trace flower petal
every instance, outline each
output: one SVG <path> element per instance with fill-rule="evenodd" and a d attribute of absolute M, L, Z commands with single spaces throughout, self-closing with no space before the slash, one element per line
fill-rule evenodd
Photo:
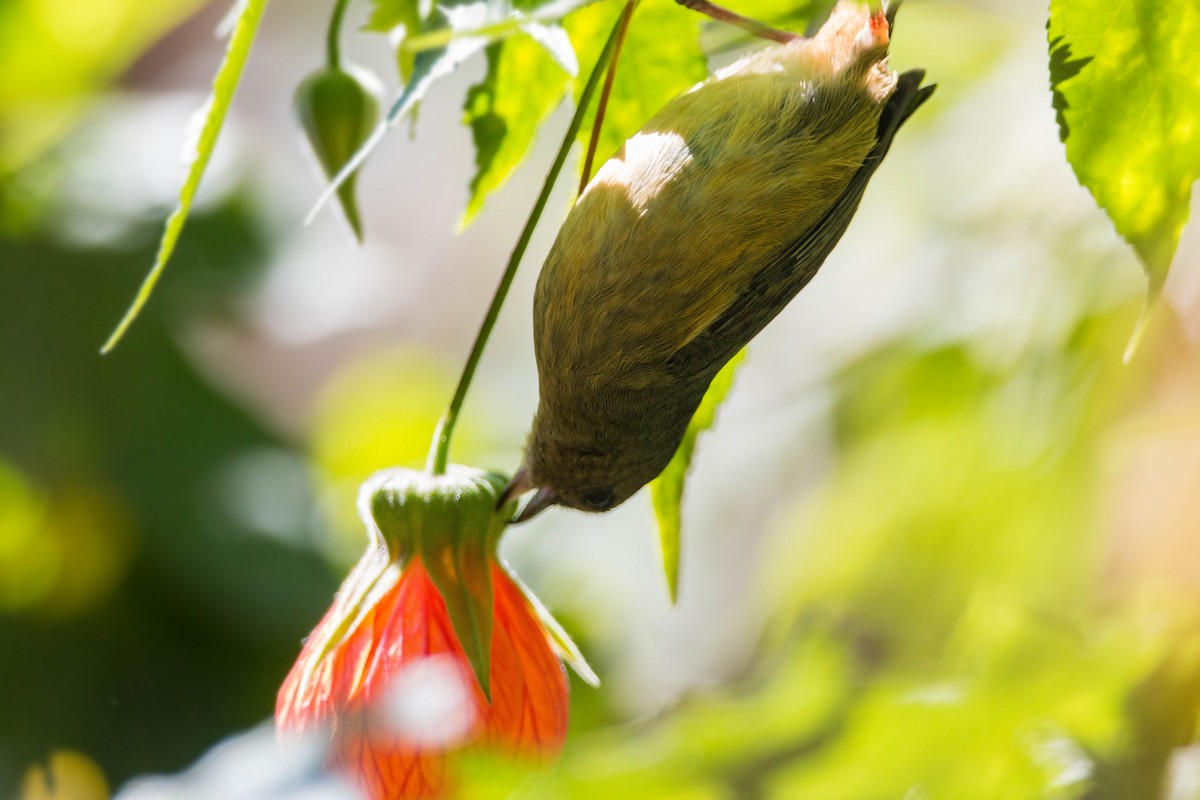
<path fill-rule="evenodd" d="M 372 591 L 358 595 L 374 602 L 368 607 L 347 601 L 347 589 L 317 626 L 279 692 L 276 718 L 281 731 L 297 731 L 328 723 L 333 732 L 330 765 L 355 781 L 371 800 L 444 797 L 448 786 L 447 756 L 465 731 L 464 745 L 491 748 L 513 755 L 543 759 L 559 752 L 566 735 L 569 702 L 566 675 L 548 636 L 527 596 L 496 561 L 489 563 L 494 593 L 490 669 L 492 703 L 486 701 L 457 636 L 443 597 L 420 559 L 413 559 L 389 588 L 352 573 L 345 586 L 371 585 Z M 428 737 L 398 720 L 396 690 L 417 692 L 406 700 L 429 701 L 428 691 L 406 679 L 427 664 L 461 682 L 464 726 L 457 734 Z"/>
<path fill-rule="evenodd" d="M 564 669 L 552 650 L 550 640 L 524 594 L 502 567 L 493 562 L 492 569 L 495 602 L 491 674 L 493 698 L 487 721 L 487 741 L 505 752 L 542 757 L 556 754 L 561 748 L 566 735 L 569 705 L 568 686 Z"/>

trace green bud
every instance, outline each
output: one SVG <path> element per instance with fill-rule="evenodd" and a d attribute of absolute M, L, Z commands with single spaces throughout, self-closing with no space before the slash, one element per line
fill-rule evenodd
<path fill-rule="evenodd" d="M 445 475 L 402 469 L 387 470 L 376 474 L 364 484 L 360 497 L 360 512 L 377 548 L 386 551 L 391 561 L 403 564 L 419 557 L 443 598 L 453 626 L 485 696 L 490 700 L 490 663 L 493 609 L 491 566 L 496 559 L 497 542 L 514 509 L 510 506 L 497 512 L 496 503 L 506 483 L 506 476 L 453 465 Z"/>
<path fill-rule="evenodd" d="M 299 85 L 294 98 L 295 109 L 310 144 L 327 178 L 332 178 L 348 161 L 369 136 L 379 119 L 379 101 L 369 82 L 339 68 L 327 67 L 312 74 Z M 362 241 L 361 222 L 355 197 L 357 170 L 340 185 L 337 193 L 340 206 L 357 240 Z"/>

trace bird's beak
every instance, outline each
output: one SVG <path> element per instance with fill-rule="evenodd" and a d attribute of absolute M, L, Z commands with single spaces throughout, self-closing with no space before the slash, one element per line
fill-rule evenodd
<path fill-rule="evenodd" d="M 534 495 L 526 504 L 513 520 L 514 524 L 527 521 L 548 507 L 556 504 L 560 501 L 557 492 L 547 487 L 538 489 Z"/>
<path fill-rule="evenodd" d="M 554 490 L 546 487 L 539 488 L 535 487 L 526 467 L 522 465 L 512 477 L 502 492 L 497 502 L 497 509 L 502 508 L 530 490 L 538 488 L 534 495 L 511 522 L 518 523 L 526 521 L 550 506 L 559 502 L 559 496 Z"/>
<path fill-rule="evenodd" d="M 500 509 L 534 488 L 533 484 L 526 467 L 522 465 L 513 475 L 501 493 L 496 504 L 496 508 Z"/>

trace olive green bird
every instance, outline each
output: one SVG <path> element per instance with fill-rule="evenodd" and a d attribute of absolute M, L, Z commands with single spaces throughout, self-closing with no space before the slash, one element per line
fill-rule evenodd
<path fill-rule="evenodd" d="M 762 330 L 809 281 L 846 230 L 867 185 L 904 121 L 933 93 L 918 69 L 898 76 L 885 65 L 894 12 L 872 11 L 843 0 L 816 36 L 773 46 L 745 57 L 669 102 L 597 172 L 567 217 L 541 271 L 534 300 L 534 335 L 539 378 L 539 403 L 522 464 L 505 491 L 504 500 L 537 489 L 516 520 L 522 522 L 552 504 L 601 512 L 619 505 L 661 472 L 674 454 L 705 391 L 720 368 Z"/>

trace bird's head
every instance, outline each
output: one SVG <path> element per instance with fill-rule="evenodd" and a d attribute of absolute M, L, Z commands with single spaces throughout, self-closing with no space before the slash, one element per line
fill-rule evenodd
<path fill-rule="evenodd" d="M 604 443 L 571 441 L 552 435 L 535 424 L 522 465 L 513 476 L 501 497 L 501 505 L 532 490 L 534 494 L 513 521 L 524 522 L 551 505 L 561 505 L 588 512 L 597 513 L 608 511 L 624 502 L 658 474 L 665 464 L 660 457 L 652 460 L 656 463 L 648 463 L 637 448 L 623 442 Z"/>

